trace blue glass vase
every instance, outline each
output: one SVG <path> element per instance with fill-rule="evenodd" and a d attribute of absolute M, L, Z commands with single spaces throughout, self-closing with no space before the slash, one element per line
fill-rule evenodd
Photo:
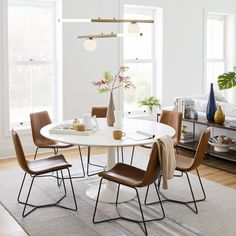
<path fill-rule="evenodd" d="M 214 93 L 213 87 L 213 83 L 211 83 L 210 88 L 209 98 L 208 100 L 206 112 L 206 117 L 208 121 L 214 122 L 214 115 L 216 111 L 216 103 Z"/>

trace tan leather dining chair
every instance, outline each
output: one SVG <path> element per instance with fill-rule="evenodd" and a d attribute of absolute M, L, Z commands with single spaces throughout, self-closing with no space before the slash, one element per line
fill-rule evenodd
<path fill-rule="evenodd" d="M 47 125 L 52 123 L 49 115 L 47 111 L 43 111 L 39 112 L 31 113 L 30 116 L 31 127 L 33 140 L 35 145 L 36 145 L 36 149 L 34 157 L 35 160 L 37 155 L 39 147 L 40 148 L 53 149 L 55 155 L 58 154 L 58 150 L 61 149 L 72 147 L 73 145 L 63 143 L 48 139 L 42 136 L 40 132 L 41 128 Z M 83 172 L 82 176 L 75 177 L 75 176 L 72 178 L 83 178 L 85 175 L 84 165 L 83 164 L 81 151 L 80 147 L 78 147 L 79 149 L 80 159 Z"/>
<path fill-rule="evenodd" d="M 160 119 L 160 123 L 168 125 L 175 129 L 175 136 L 172 138 L 173 144 L 178 154 L 178 152 L 177 147 L 179 143 L 181 134 L 182 120 L 182 114 L 181 112 L 173 111 L 162 110 L 162 111 Z M 134 153 L 134 146 L 133 149 L 131 156 L 131 165 L 132 165 Z M 151 146 L 149 145 L 141 145 L 141 147 L 147 148 L 151 148 Z"/>
<path fill-rule="evenodd" d="M 173 111 L 162 110 L 162 111 L 160 119 L 160 123 L 168 125 L 175 129 L 175 135 L 172 139 L 174 147 L 177 149 L 177 147 L 179 143 L 181 134 L 182 122 L 182 114 L 181 112 Z"/>
<path fill-rule="evenodd" d="M 131 221 L 131 222 L 142 223 L 144 227 L 143 230 L 146 236 L 148 234 L 146 226 L 146 222 L 163 219 L 165 217 L 165 213 L 162 205 L 160 201 L 160 203 L 162 214 L 163 215 L 159 218 L 145 220 L 140 200 L 139 193 L 137 189 L 143 187 L 150 186 L 148 185 L 154 184 L 159 202 L 160 198 L 158 191 L 157 184 L 154 182 L 160 177 L 161 171 L 158 154 L 158 148 L 156 143 L 154 143 L 151 150 L 148 164 L 146 170 L 143 170 L 133 166 L 128 165 L 124 163 L 118 163 L 111 169 L 107 171 L 102 172 L 98 174 L 101 178 L 99 186 L 98 193 L 95 206 L 93 218 L 93 223 L 100 223 L 115 220 L 121 219 Z M 96 220 L 96 215 L 97 211 L 100 192 L 102 183 L 104 179 L 111 181 L 118 184 L 116 200 L 116 207 L 117 207 L 119 196 L 120 185 L 124 185 L 134 189 L 136 191 L 137 197 L 138 202 L 142 220 L 136 220 L 132 218 L 129 218 L 119 215 L 119 217 L 100 220 Z"/>
<path fill-rule="evenodd" d="M 176 170 L 186 174 L 187 179 L 191 194 L 192 198 L 192 200 L 188 201 L 184 201 L 176 200 L 168 198 L 162 193 L 160 194 L 163 196 L 164 200 L 161 202 L 168 201 L 183 204 L 184 204 L 189 208 L 195 213 L 197 214 L 198 213 L 197 202 L 203 201 L 206 199 L 206 195 L 204 189 L 199 173 L 198 168 L 201 164 L 204 159 L 206 150 L 207 150 L 208 144 L 208 140 L 210 136 L 210 127 L 209 127 L 201 134 L 194 158 L 190 158 L 186 157 L 176 154 Z M 196 200 L 194 194 L 190 180 L 188 173 L 189 172 L 194 170 L 196 170 L 197 176 L 199 181 L 203 196 L 201 199 Z M 154 202 L 150 203 L 147 203 L 147 197 L 145 200 L 146 205 L 155 203 Z M 194 204 L 194 208 L 193 208 L 188 204 L 190 204 L 192 203 Z M 176 175 L 176 177 L 182 177 L 182 175 Z M 159 180 L 158 187 L 160 186 L 160 182 Z M 148 195 L 149 188 L 147 189 L 147 193 Z"/>
<path fill-rule="evenodd" d="M 35 160 L 38 152 L 39 147 L 40 148 L 52 149 L 54 150 L 54 154 L 57 154 L 59 148 L 68 148 L 74 146 L 68 144 L 60 143 L 56 141 L 48 139 L 42 136 L 40 133 L 41 128 L 47 125 L 52 123 L 48 113 L 47 111 L 42 111 L 40 112 L 31 113 L 30 116 L 30 120 L 31 124 L 32 136 L 35 146 L 36 144 L 36 149 L 34 157 Z"/>
<path fill-rule="evenodd" d="M 24 217 L 32 213 L 35 209 L 45 207 L 56 206 L 67 209 L 77 211 L 77 204 L 74 191 L 69 168 L 72 166 L 67 162 L 62 154 L 48 157 L 43 159 L 35 160 L 31 161 L 26 159 L 21 143 L 20 139 L 17 133 L 12 129 L 12 136 L 16 154 L 17 159 L 21 168 L 25 173 L 21 185 L 18 195 L 17 200 L 19 203 L 24 205 L 22 216 Z M 37 205 L 29 203 L 29 200 L 33 184 L 35 180 L 35 177 L 42 176 L 50 172 L 61 171 L 64 193 L 55 203 L 44 205 Z M 66 196 L 66 190 L 65 181 L 63 177 L 63 170 L 67 170 L 71 187 L 75 208 L 70 208 L 59 204 Z M 25 201 L 20 200 L 23 187 L 24 187 L 27 173 L 32 178 Z M 26 213 L 27 206 L 33 208 Z"/>

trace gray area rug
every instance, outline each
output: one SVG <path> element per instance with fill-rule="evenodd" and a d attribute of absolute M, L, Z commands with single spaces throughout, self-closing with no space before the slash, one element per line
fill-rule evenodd
<path fill-rule="evenodd" d="M 95 202 L 86 196 L 86 189 L 91 186 L 98 186 L 99 178 L 95 176 L 88 178 L 73 180 L 78 206 L 78 211 L 74 212 L 56 207 L 38 209 L 25 218 L 21 217 L 23 206 L 17 203 L 16 199 L 23 173 L 19 168 L 12 168 L 5 171 L 0 171 L 0 201 L 4 206 L 26 231 L 30 235 L 40 236 L 46 235 L 55 236 L 53 235 L 71 236 L 69 235 L 90 236 L 100 235 L 107 236 L 129 235 L 131 236 L 144 235 L 142 230 L 138 224 L 120 220 L 107 223 L 93 224 L 92 219 Z M 184 205 L 176 204 L 167 202 L 163 204 L 167 216 L 164 220 L 147 223 L 147 227 L 149 235 L 163 236 L 176 235 L 186 236 L 197 235 L 210 235 L 219 236 L 224 235 L 231 236 L 236 235 L 236 191 L 232 189 L 210 181 L 203 179 L 204 184 L 208 200 L 198 203 L 199 214 L 195 214 Z M 54 202 L 62 191 L 57 187 L 55 178 L 38 178 L 33 188 L 32 192 L 31 202 L 39 204 Z M 185 178 L 175 178 L 169 182 L 169 189 L 164 191 L 166 195 L 172 196 L 182 200 L 190 197 Z M 119 210 L 122 215 L 129 216 L 140 220 L 140 216 L 136 199 L 133 200 L 119 205 Z M 105 219 L 109 217 L 116 216 L 116 210 L 113 204 L 108 204 L 100 203 L 97 216 L 101 219 Z M 145 214 L 148 218 L 160 216 L 160 205 L 153 205 L 144 208 Z M 135 165 L 145 168 L 147 159 L 146 156 L 136 154 L 135 161 Z M 191 175 L 191 179 L 196 193 L 196 198 L 201 197 L 198 183 L 195 176 Z M 62 204 L 72 207 L 72 196 L 69 187 L 68 183 L 68 197 L 63 200 Z M 155 199 L 154 189 L 151 188 L 149 200 Z M 73 171 L 77 171 L 78 160 L 72 160 L 74 163 Z M 141 189 L 141 199 L 144 200 L 145 189 Z M 104 161 L 105 157 L 100 155 L 95 159 Z"/>

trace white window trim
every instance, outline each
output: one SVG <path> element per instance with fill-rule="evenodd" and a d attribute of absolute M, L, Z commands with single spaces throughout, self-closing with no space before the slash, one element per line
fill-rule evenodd
<path fill-rule="evenodd" d="M 120 17 L 124 19 L 124 7 L 125 5 L 129 6 L 130 5 L 136 7 L 142 7 L 155 9 L 155 15 L 156 17 L 158 13 L 159 14 L 161 19 L 159 32 L 155 27 L 154 31 L 154 37 L 159 33 L 161 34 L 160 40 L 161 41 L 157 42 L 156 38 L 154 38 L 153 42 L 153 46 L 155 50 L 153 50 L 152 60 L 144 59 L 146 60 L 137 60 L 136 63 L 140 63 L 144 62 L 153 61 L 153 86 L 152 90 L 153 96 L 157 96 L 158 93 L 158 99 L 162 100 L 163 95 L 162 93 L 163 81 L 162 83 L 163 77 L 163 31 L 162 27 L 163 23 L 163 5 L 161 4 L 157 4 L 155 1 L 151 0 L 144 0 L 140 1 L 137 5 L 137 1 L 131 0 L 120 0 Z M 124 45 L 123 40 L 120 40 L 120 65 L 122 65 L 126 62 L 134 62 L 134 60 L 124 60 L 124 55 L 123 51 Z M 124 91 L 120 90 L 118 94 L 118 105 L 119 109 L 124 110 L 123 103 Z M 120 28 L 120 32 L 124 32 L 123 26 L 121 23 Z M 140 113 L 142 111 L 131 111 L 132 114 Z M 157 53 L 157 48 L 161 51 Z M 157 11 L 162 10 L 159 12 Z"/>
<path fill-rule="evenodd" d="M 2 121 L 3 125 L 3 136 L 8 138 L 11 134 L 10 129 L 11 129 L 10 125 L 9 92 L 9 69 L 8 46 L 8 0 L 2 0 L 2 48 L 3 56 L 2 54 L 3 60 L 3 95 L 2 99 L 3 103 L 3 117 Z M 62 79 L 61 75 L 62 75 L 62 67 L 62 61 L 60 56 L 62 52 L 60 48 L 62 43 L 58 36 L 62 34 L 61 26 L 57 25 L 55 20 L 54 27 L 55 30 L 53 36 L 55 40 L 56 44 L 53 48 L 53 59 L 54 59 L 52 64 L 54 69 L 53 72 L 53 92 L 54 90 L 53 97 L 53 113 L 55 116 L 54 120 L 62 120 L 62 105 L 59 106 L 59 104 L 62 104 L 62 96 L 60 91 L 62 91 L 61 83 Z M 51 2 L 55 7 L 55 14 L 54 18 L 60 18 L 61 14 L 60 10 L 62 5 L 61 0 L 51 0 Z M 29 125 L 27 126 L 20 126 L 16 128 L 22 134 L 26 135 L 31 134 L 31 129 Z M 37 61 L 37 64 L 47 64 L 52 61 Z M 36 61 L 30 61 L 30 65 L 36 64 Z M 19 3 L 15 0 L 11 0 L 10 3 Z M 23 62 L 20 63 L 13 63 L 15 64 L 27 64 Z M 47 0 L 41 0 L 43 4 L 43 2 L 47 2 Z M 25 1 L 26 5 L 29 2 Z M 34 0 L 31 1 L 34 3 Z"/>
<path fill-rule="evenodd" d="M 227 71 L 229 66 L 228 63 L 229 60 L 228 59 L 226 55 L 227 51 L 227 43 L 226 46 L 224 49 L 224 58 L 223 60 L 219 59 L 218 60 L 214 59 L 212 60 L 208 59 L 207 61 L 207 24 L 208 14 L 210 13 L 214 13 L 225 16 L 230 17 L 234 24 L 233 32 L 230 33 L 234 36 L 233 37 L 232 41 L 234 42 L 235 40 L 235 29 L 236 25 L 235 18 L 235 11 L 227 9 L 223 9 L 211 8 L 205 7 L 204 10 L 204 40 L 203 53 L 204 57 L 203 64 L 203 70 L 202 89 L 202 93 L 206 94 L 210 91 L 207 91 L 206 80 L 207 79 L 206 76 L 207 70 L 206 65 L 207 67 L 207 62 L 214 61 L 225 61 L 226 59 L 225 67 L 225 71 Z M 235 64 L 236 60 L 236 57 L 234 56 L 236 53 L 236 47 L 233 45 L 232 55 L 230 59 L 232 62 L 232 64 Z M 225 30 L 226 29 L 227 25 L 226 24 Z M 224 40 L 226 41 L 226 37 Z"/>

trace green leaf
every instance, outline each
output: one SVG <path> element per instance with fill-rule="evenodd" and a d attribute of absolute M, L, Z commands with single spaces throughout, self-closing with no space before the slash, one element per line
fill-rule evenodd
<path fill-rule="evenodd" d="M 223 74 L 218 77 L 218 86 L 220 90 L 228 89 L 232 88 L 236 86 L 236 75 L 235 77 L 236 73 L 234 72 L 228 72 Z"/>
<path fill-rule="evenodd" d="M 145 99 L 138 102 L 139 103 L 139 107 L 144 106 L 148 106 L 150 109 L 151 111 L 153 107 L 159 107 L 160 109 L 161 105 L 159 99 L 158 99 L 153 96 L 152 96 L 148 98 L 145 98 Z"/>

